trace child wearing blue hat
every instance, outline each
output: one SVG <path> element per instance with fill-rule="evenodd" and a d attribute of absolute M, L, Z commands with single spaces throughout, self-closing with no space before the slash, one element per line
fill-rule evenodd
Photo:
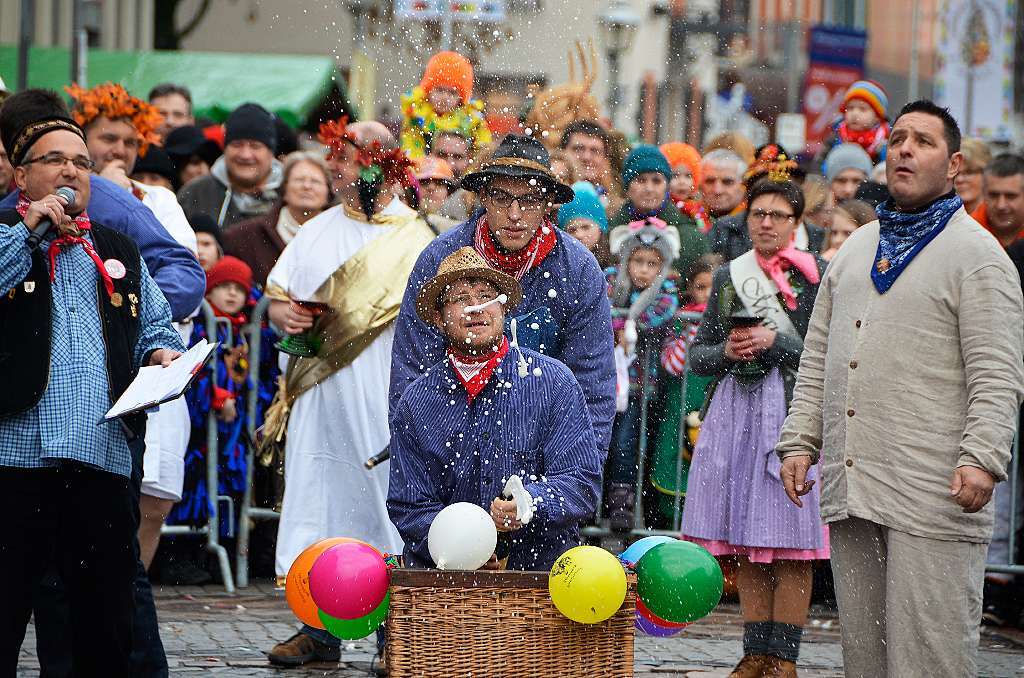
<path fill-rule="evenodd" d="M 610 262 L 602 261 L 608 258 L 607 236 L 608 228 L 608 218 L 595 186 L 588 181 L 579 181 L 572 185 L 575 195 L 573 200 L 562 205 L 558 211 L 558 226 L 586 246 L 598 259 L 603 268 Z"/>
<path fill-rule="evenodd" d="M 646 219 L 653 217 L 667 224 L 678 232 L 680 245 L 679 254 L 672 266 L 678 274 L 684 275 L 694 262 L 709 251 L 708 243 L 692 218 L 681 213 L 672 202 L 669 193 L 669 183 L 672 178 L 672 170 L 665 156 L 657 146 L 641 144 L 634 147 L 627 156 L 623 166 L 623 184 L 626 191 L 627 200 L 619 212 L 611 220 L 610 227 L 642 222 Z"/>

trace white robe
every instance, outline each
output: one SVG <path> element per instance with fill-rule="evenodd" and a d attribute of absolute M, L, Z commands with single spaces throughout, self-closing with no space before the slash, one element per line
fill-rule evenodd
<path fill-rule="evenodd" d="M 343 536 L 364 540 L 384 552 L 401 553 L 402 542 L 388 515 L 385 503 L 388 489 L 388 462 L 366 471 L 364 462 L 389 444 L 388 395 L 394 324 L 377 337 L 354 361 L 302 395 L 293 404 L 288 424 L 285 457 L 285 490 L 276 551 L 276 573 L 285 576 L 294 560 L 305 548 L 321 539 Z M 286 248 L 268 277 L 268 287 L 279 287 L 297 299 L 310 299 L 321 284 L 362 247 L 384 233 L 387 226 L 362 222 L 349 217 L 339 205 L 308 221 Z M 410 210 L 396 199 L 382 213 L 395 214 Z"/>

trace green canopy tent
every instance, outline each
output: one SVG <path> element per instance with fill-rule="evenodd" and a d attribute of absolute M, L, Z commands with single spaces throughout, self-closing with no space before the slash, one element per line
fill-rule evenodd
<path fill-rule="evenodd" d="M 167 81 L 188 87 L 192 94 L 195 115 L 223 121 L 234 108 L 247 101 L 255 101 L 277 114 L 292 127 L 306 126 L 311 115 L 322 109 L 328 99 L 336 99 L 340 108 L 349 109 L 343 81 L 332 58 L 323 56 L 166 51 L 127 52 L 90 49 L 88 55 L 88 86 L 109 82 L 121 83 L 132 95 L 145 98 L 153 86 Z M 28 86 L 55 89 L 63 94 L 63 87 L 69 83 L 70 53 L 67 48 L 35 48 L 30 50 Z M 18 59 L 16 45 L 0 45 L 0 74 L 12 87 Z"/>

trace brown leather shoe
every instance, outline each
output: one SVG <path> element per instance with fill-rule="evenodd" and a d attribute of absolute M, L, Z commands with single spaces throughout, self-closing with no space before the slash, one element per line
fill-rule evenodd
<path fill-rule="evenodd" d="M 761 678 L 764 676 L 773 675 L 767 672 L 770 670 L 772 658 L 766 655 L 745 655 L 740 661 L 729 675 L 729 678 Z"/>
<path fill-rule="evenodd" d="M 773 656 L 768 656 L 767 672 L 763 675 L 775 678 L 797 678 L 798 676 L 795 662 L 786 660 Z"/>
<path fill-rule="evenodd" d="M 298 633 L 287 640 L 276 645 L 268 654 L 268 659 L 271 664 L 290 667 L 299 666 L 315 661 L 322 662 L 340 662 L 340 647 L 332 647 L 319 642 L 309 636 L 302 633 Z"/>

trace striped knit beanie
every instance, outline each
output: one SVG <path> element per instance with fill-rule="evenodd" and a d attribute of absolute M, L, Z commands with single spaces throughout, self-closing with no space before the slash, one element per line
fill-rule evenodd
<path fill-rule="evenodd" d="M 887 119 L 888 98 L 883 88 L 878 83 L 868 80 L 860 80 L 851 85 L 844 96 L 843 107 L 844 112 L 847 103 L 854 99 L 858 99 L 868 104 L 876 112 L 881 122 Z"/>

